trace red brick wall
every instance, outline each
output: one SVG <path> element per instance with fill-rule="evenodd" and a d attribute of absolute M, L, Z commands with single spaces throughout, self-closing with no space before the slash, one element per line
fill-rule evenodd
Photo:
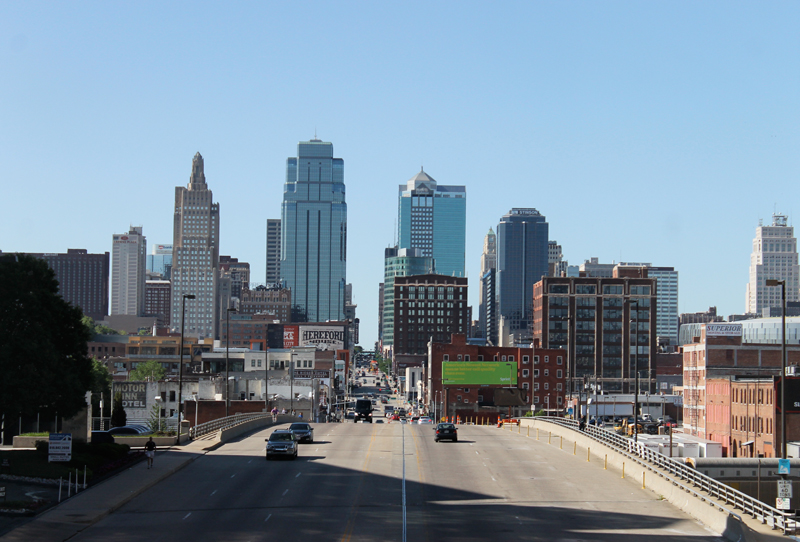
<path fill-rule="evenodd" d="M 200 400 L 199 402 L 191 401 L 185 401 L 185 419 L 189 421 L 192 427 L 195 423 L 195 405 L 199 404 L 197 422 L 199 424 L 205 423 L 213 420 L 225 417 L 225 401 L 220 401 Z M 229 415 L 253 413 L 259 413 L 264 411 L 265 405 L 263 401 L 249 401 L 233 400 L 230 402 Z"/>

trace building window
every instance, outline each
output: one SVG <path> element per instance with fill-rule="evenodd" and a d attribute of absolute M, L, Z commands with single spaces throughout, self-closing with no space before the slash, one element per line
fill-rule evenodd
<path fill-rule="evenodd" d="M 557 390 L 560 391 L 562 390 L 562 385 L 563 384 L 559 383 L 557 385 Z"/>
<path fill-rule="evenodd" d="M 522 372 L 522 377 L 525 378 L 529 376 L 529 370 L 527 369 L 523 369 Z"/>
<path fill-rule="evenodd" d="M 557 378 L 561 379 L 562 377 L 562 371 L 563 370 L 559 369 L 557 371 Z"/>
<path fill-rule="evenodd" d="M 514 357 L 515 356 L 511 355 L 508 357 L 508 361 L 512 361 L 511 362 L 515 361 Z"/>
<path fill-rule="evenodd" d="M 534 385 L 534 391 L 538 391 L 539 389 L 539 384 L 540 386 L 539 382 L 535 382 Z"/>
<path fill-rule="evenodd" d="M 462 397 L 463 396 L 459 395 L 457 397 L 457 402 L 462 402 Z"/>
<path fill-rule="evenodd" d="M 449 354 L 444 354 L 443 357 L 443 361 L 449 361 Z"/>
<path fill-rule="evenodd" d="M 534 369 L 534 378 L 538 378 L 539 376 L 539 369 Z"/>
<path fill-rule="evenodd" d="M 560 405 L 563 403 L 563 398 L 562 396 L 558 396 L 557 399 L 557 404 Z"/>
<path fill-rule="evenodd" d="M 470 357 L 469 355 L 465 355 L 464 357 L 464 361 L 470 361 Z"/>
<path fill-rule="evenodd" d="M 251 360 L 251 367 L 255 367 L 255 360 Z"/>
<path fill-rule="evenodd" d="M 477 398 L 477 402 L 483 402 L 483 397 L 482 395 L 478 395 Z"/>
<path fill-rule="evenodd" d="M 549 356 L 545 355 L 547 356 L 544 356 L 544 363 L 549 363 Z"/>
<path fill-rule="evenodd" d="M 502 355 L 501 360 L 502 361 L 506 361 L 506 355 Z"/>
<path fill-rule="evenodd" d="M 464 403 L 469 403 L 469 398 L 465 398 L 464 401 Z"/>
<path fill-rule="evenodd" d="M 483 355 L 478 355 L 478 361 L 484 361 Z"/>
<path fill-rule="evenodd" d="M 549 383 L 547 382 L 544 383 L 544 388 L 545 390 L 549 390 Z"/>
<path fill-rule="evenodd" d="M 527 355 L 523 355 L 523 364 L 528 364 L 529 362 L 529 356 Z"/>
<path fill-rule="evenodd" d="M 562 357 L 563 356 L 558 356 L 557 359 L 557 365 L 562 365 L 563 360 Z"/>
<path fill-rule="evenodd" d="M 457 360 L 460 361 L 462 360 L 462 355 L 460 354 L 457 355 Z"/>
<path fill-rule="evenodd" d="M 525 382 L 522 384 L 522 388 L 526 390 L 530 389 L 529 388 L 529 383 Z"/>
<path fill-rule="evenodd" d="M 544 370 L 544 375 L 545 377 L 549 376 L 549 370 L 547 369 Z"/>
<path fill-rule="evenodd" d="M 469 393 L 470 389 L 471 388 L 465 388 L 463 389 L 464 393 Z"/>
<path fill-rule="evenodd" d="M 539 356 L 534 356 L 534 364 L 539 364 Z"/>

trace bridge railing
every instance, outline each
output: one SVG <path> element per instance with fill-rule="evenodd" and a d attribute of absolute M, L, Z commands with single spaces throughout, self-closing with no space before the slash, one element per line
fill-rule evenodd
<path fill-rule="evenodd" d="M 271 417 L 271 413 L 253 413 L 251 414 L 239 414 L 217 419 L 195 426 L 190 429 L 190 438 L 195 439 L 201 436 L 237 425 L 253 420 L 262 418 Z"/>
<path fill-rule="evenodd" d="M 707 500 L 706 495 L 716 498 L 761 522 L 770 526 L 774 529 L 781 529 L 784 534 L 797 531 L 797 521 L 795 516 L 768 505 L 748 495 L 695 470 L 683 463 L 646 447 L 630 438 L 618 434 L 614 431 L 588 425 L 581 432 L 577 420 L 554 417 L 537 417 L 532 419 L 544 421 L 572 429 L 617 450 L 643 464 L 649 463 L 670 474 L 668 478 L 699 498 Z M 704 491 L 706 496 L 692 489 L 697 488 Z M 687 486 L 680 481 L 690 482 L 693 488 Z"/>

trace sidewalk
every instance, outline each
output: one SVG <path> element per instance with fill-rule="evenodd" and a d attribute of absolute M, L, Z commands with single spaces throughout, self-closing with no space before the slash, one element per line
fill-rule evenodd
<path fill-rule="evenodd" d="M 36 517 L 31 521 L 9 532 L 3 536 L 4 541 L 25 542 L 32 540 L 66 540 L 118 509 L 137 496 L 206 453 L 208 441 L 191 441 L 183 445 L 172 447 L 163 451 L 157 451 L 153 469 L 147 469 L 145 460 L 113 477 L 76 495 Z"/>

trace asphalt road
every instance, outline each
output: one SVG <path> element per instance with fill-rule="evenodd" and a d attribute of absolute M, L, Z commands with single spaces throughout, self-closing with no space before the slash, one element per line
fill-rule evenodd
<path fill-rule="evenodd" d="M 601 541 L 718 541 L 722 539 L 656 495 L 572 453 L 533 438 L 485 426 L 459 426 L 459 443 L 434 443 L 432 426 L 393 423 L 375 424 L 315 424 L 315 443 L 302 445 L 299 460 L 265 460 L 264 449 L 269 430 L 259 432 L 210 452 L 72 539 L 78 541 L 122 540 L 339 541 L 412 541 L 417 542 L 502 540 Z"/>

